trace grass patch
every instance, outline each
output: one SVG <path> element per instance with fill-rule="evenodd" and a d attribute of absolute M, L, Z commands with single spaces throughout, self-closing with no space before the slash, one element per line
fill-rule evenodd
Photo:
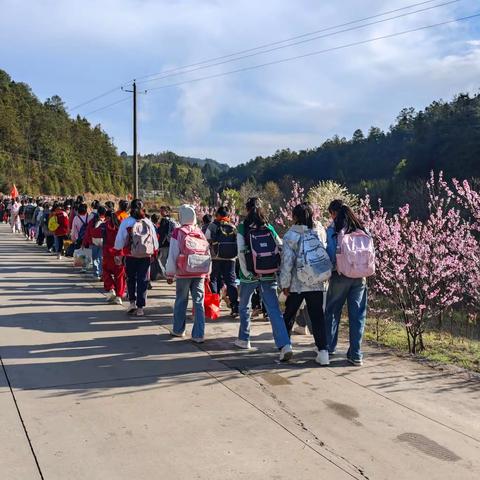
<path fill-rule="evenodd" d="M 453 336 L 449 333 L 431 331 L 424 334 L 424 342 L 426 349 L 418 355 L 427 359 L 448 364 L 453 364 L 476 372 L 480 372 L 480 341 L 469 339 L 459 336 Z M 397 322 L 391 322 L 387 323 L 370 318 L 367 322 L 365 329 L 365 339 L 392 348 L 405 352 L 408 352 L 408 347 L 406 333 L 402 325 Z"/>

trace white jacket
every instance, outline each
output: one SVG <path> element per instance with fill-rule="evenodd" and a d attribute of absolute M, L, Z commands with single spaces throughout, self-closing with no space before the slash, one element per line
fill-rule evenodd
<path fill-rule="evenodd" d="M 296 272 L 296 262 L 300 240 L 306 231 L 308 231 L 308 227 L 304 225 L 293 225 L 284 236 L 283 240 L 283 244 L 281 268 L 279 277 L 279 281 L 281 288 L 289 288 L 292 293 L 299 293 L 313 291 L 326 291 L 326 282 L 322 282 L 314 284 L 305 284 L 298 279 Z M 326 233 L 324 227 L 316 223 L 315 228 L 324 247 L 326 246 Z"/>

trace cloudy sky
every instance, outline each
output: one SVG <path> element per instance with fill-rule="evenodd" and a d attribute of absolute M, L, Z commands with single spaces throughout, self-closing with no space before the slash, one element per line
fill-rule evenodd
<path fill-rule="evenodd" d="M 148 94 L 139 96 L 139 151 L 143 153 L 171 150 L 183 155 L 212 158 L 234 165 L 259 155 L 268 155 L 280 148 L 304 149 L 317 146 L 334 134 L 350 137 L 356 128 L 367 130 L 372 125 L 387 129 L 401 108 L 408 106 L 420 108 L 439 98 L 449 99 L 458 92 L 478 92 L 480 85 L 480 17 L 406 35 L 329 52 L 263 68 L 174 86 L 185 81 L 317 51 L 480 13 L 480 1 L 464 0 L 363 28 L 327 36 L 345 27 L 322 32 L 323 38 L 245 59 L 162 79 L 142 78 L 147 75 L 169 71 L 178 67 L 271 43 L 415 4 L 420 0 L 43 0 L 0 0 L 0 64 L 15 80 L 27 82 L 41 100 L 59 94 L 71 108 L 135 78 L 139 79 L 139 89 L 149 89 Z M 84 115 L 94 124 L 101 123 L 120 150 L 131 152 L 131 105 L 129 100 L 99 111 L 89 113 L 128 96 L 118 88 L 109 94 L 72 112 Z M 375 19 L 375 21 L 449 2 L 438 0 Z"/>

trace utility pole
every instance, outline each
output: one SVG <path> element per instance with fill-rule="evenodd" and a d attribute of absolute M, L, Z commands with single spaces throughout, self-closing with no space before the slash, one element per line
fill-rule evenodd
<path fill-rule="evenodd" d="M 137 140 L 137 90 L 136 83 L 134 80 L 133 85 L 133 194 L 134 198 L 138 198 L 139 194 L 138 189 L 138 163 Z"/>
<path fill-rule="evenodd" d="M 138 168 L 138 163 L 137 140 L 137 87 L 135 79 L 133 82 L 133 90 L 124 90 L 122 86 L 122 90 L 133 94 L 133 178 L 133 197 L 137 199 L 139 195 Z M 145 91 L 140 93 L 147 93 Z"/>

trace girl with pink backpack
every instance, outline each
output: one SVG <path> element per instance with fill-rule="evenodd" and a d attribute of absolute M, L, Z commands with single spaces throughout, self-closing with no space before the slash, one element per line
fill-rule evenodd
<path fill-rule="evenodd" d="M 174 229 L 171 236 L 166 269 L 167 282 L 171 285 L 176 278 L 176 295 L 174 309 L 173 327 L 170 335 L 177 337 L 184 337 L 186 328 L 186 318 L 189 294 L 191 294 L 194 308 L 194 323 L 191 336 L 194 343 L 203 343 L 205 334 L 204 286 L 205 278 L 210 274 L 211 260 L 209 244 L 203 232 L 197 225 L 196 213 L 193 206 L 184 204 L 180 207 L 179 212 L 180 227 Z"/>
<path fill-rule="evenodd" d="M 349 206 L 345 205 L 342 200 L 334 200 L 330 204 L 328 209 L 332 219 L 332 223 L 327 229 L 327 250 L 333 266 L 333 270 L 328 289 L 325 316 L 327 331 L 327 340 L 330 357 L 335 354 L 338 337 L 338 330 L 343 307 L 347 302 L 349 325 L 349 348 L 347 352 L 347 361 L 353 365 L 360 366 L 364 363 L 361 347 L 366 317 L 367 301 L 367 288 L 366 277 L 375 274 L 375 253 L 372 239 L 358 218 Z"/>

